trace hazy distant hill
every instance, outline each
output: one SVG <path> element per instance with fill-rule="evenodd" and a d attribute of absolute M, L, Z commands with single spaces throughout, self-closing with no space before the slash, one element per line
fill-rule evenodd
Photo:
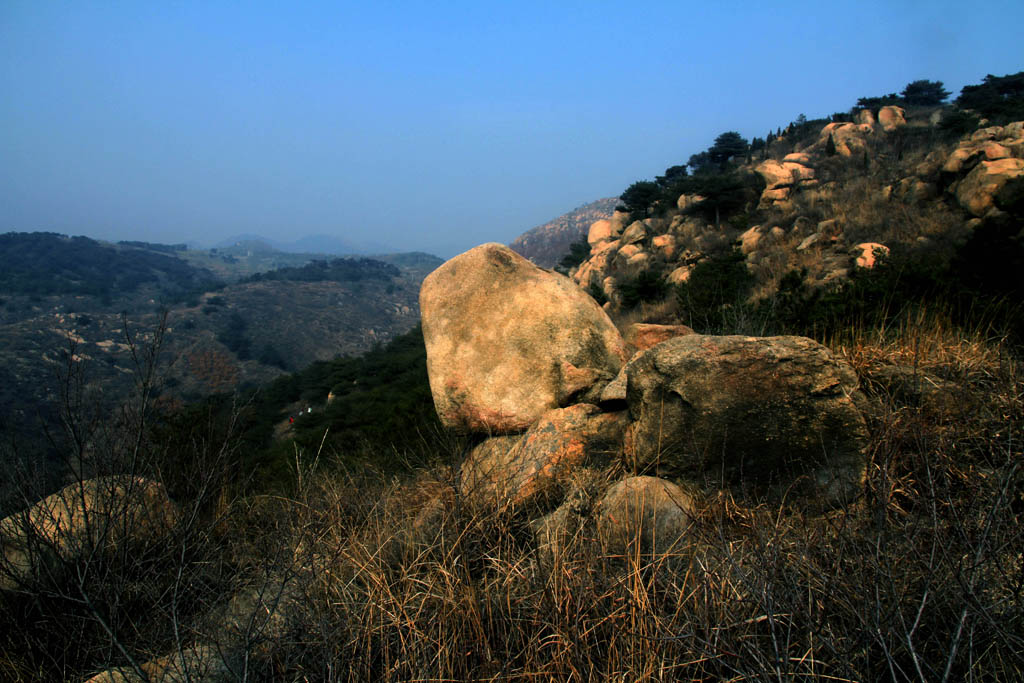
<path fill-rule="evenodd" d="M 611 216 L 618 202 L 618 198 L 607 198 L 594 201 L 556 218 L 549 222 L 526 231 L 509 244 L 510 248 L 544 268 L 553 268 L 569 250 L 569 245 L 585 235 L 594 221 Z"/>
<path fill-rule="evenodd" d="M 418 291 L 423 277 L 442 262 L 439 258 L 423 253 L 397 254 L 377 258 L 336 259 L 326 255 L 288 255 L 269 247 L 234 256 L 233 250 L 182 251 L 176 246 L 144 244 L 114 245 L 85 238 L 43 233 L 11 233 L 0 236 L 0 405 L 0 413 L 7 422 L 25 423 L 60 393 L 61 376 L 80 369 L 103 400 L 115 403 L 128 395 L 133 379 L 133 360 L 123 323 L 142 347 L 151 341 L 162 307 L 168 311 L 162 370 L 168 395 L 187 399 L 268 381 L 284 371 L 301 369 L 313 362 L 343 355 L 358 355 L 411 329 L 419 320 Z M 277 271 L 260 267 L 270 263 L 283 264 Z"/>
<path fill-rule="evenodd" d="M 355 254 L 364 255 L 389 251 L 389 246 L 374 242 L 352 241 L 329 235 L 308 235 L 291 242 L 286 242 L 251 234 L 242 234 L 226 238 L 213 246 L 218 249 L 229 248 L 236 245 L 248 243 L 262 243 L 275 250 L 287 253 L 308 253 L 342 255 L 350 255 Z"/>

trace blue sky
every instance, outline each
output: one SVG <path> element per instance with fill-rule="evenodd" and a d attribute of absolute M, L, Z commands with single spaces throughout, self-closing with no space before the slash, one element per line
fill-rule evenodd
<path fill-rule="evenodd" d="M 963 85 L 1024 69 L 1019 30 L 1024 24 L 1024 2 L 896 2 L 826 3 L 654 2 L 189 2 L 0 0 L 0 232 L 46 230 L 101 238 L 210 243 L 248 232 L 288 241 L 313 233 L 448 256 L 486 241 L 508 242 L 525 230 L 594 199 L 617 194 L 635 180 L 652 177 L 706 147 L 724 130 L 759 136 L 804 114 L 811 118 L 850 108 L 858 97 L 893 92 L 919 77 L 943 81 L 955 95 Z"/>

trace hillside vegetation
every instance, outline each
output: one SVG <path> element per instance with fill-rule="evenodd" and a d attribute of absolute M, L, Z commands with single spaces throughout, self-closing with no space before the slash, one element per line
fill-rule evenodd
<path fill-rule="evenodd" d="M 0 670 L 15 680 L 133 680 L 431 680 L 556 681 L 613 680 L 1012 681 L 1024 679 L 1024 487 L 1019 263 L 1022 211 L 1016 184 L 977 217 L 958 172 L 941 170 L 946 159 L 1023 102 L 1016 76 L 986 78 L 978 105 L 969 86 L 950 107 L 940 82 L 910 83 L 904 93 L 862 99 L 852 112 L 778 128 L 756 145 L 727 134 L 689 162 L 625 190 L 620 212 L 592 230 L 566 266 L 623 328 L 640 321 L 679 323 L 713 334 L 791 333 L 814 337 L 855 370 L 863 395 L 856 400 L 868 426 L 867 470 L 855 502 L 825 513 L 795 496 L 780 503 L 693 491 L 695 513 L 685 537 L 653 553 L 639 536 L 612 548 L 584 523 L 556 544 L 544 543 L 536 520 L 565 508 L 585 519 L 610 483 L 641 471 L 623 457 L 581 469 L 526 505 L 486 504 L 459 476 L 458 465 L 479 439 L 443 431 L 433 411 L 421 331 L 416 328 L 365 355 L 315 363 L 251 392 L 226 393 L 182 406 L 158 401 L 163 337 L 160 326 L 139 346 L 132 399 L 97 420 L 84 375 L 66 376 L 52 438 L 68 477 L 59 482 L 39 477 L 29 452 L 8 445 L 7 461 L 23 463 L 4 495 L 4 512 L 26 508 L 67 483 L 65 510 L 96 476 L 112 483 L 92 507 L 97 531 L 62 537 L 24 517 L 0 527 L 7 559 L 0 587 Z M 898 103 L 907 109 L 903 133 L 869 135 L 847 156 L 838 147 L 858 144 L 821 130 Z M 754 167 L 803 153 L 817 174 L 773 187 Z M 139 518 L 125 473 L 163 484 L 178 512 L 166 515 L 158 489 L 135 485 L 149 520 L 125 541 L 124 521 Z M 873 267 L 858 266 L 851 248 L 868 240 L 885 245 Z M 46 559 L 26 569 L 8 549 L 12 538 Z"/>
<path fill-rule="evenodd" d="M 112 245 L 85 238 L 42 233 L 12 233 L 2 236 L 7 249 L 0 251 L 4 281 L 0 301 L 0 429 L 51 453 L 53 449 L 42 434 L 60 422 L 58 413 L 68 376 L 87 376 L 91 397 L 110 412 L 134 393 L 137 348 L 154 342 L 154 330 L 163 328 L 159 390 L 162 402 L 173 405 L 268 382 L 287 371 L 296 371 L 316 362 L 363 353 L 411 329 L 418 321 L 417 292 L 421 279 L 441 261 L 427 254 L 388 255 L 377 259 L 287 260 L 293 257 L 269 250 L 265 255 L 295 264 L 276 270 L 252 273 L 255 263 L 240 255 L 231 257 L 229 282 L 217 278 L 208 270 L 190 265 L 189 250 L 146 243 Z"/>

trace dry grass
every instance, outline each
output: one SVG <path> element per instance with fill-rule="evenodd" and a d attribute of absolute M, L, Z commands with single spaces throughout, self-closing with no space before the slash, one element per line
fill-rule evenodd
<path fill-rule="evenodd" d="M 781 507 L 739 505 L 725 492 L 709 495 L 687 537 L 670 553 L 652 556 L 608 546 L 596 534 L 590 512 L 601 491 L 622 471 L 582 472 L 566 493 L 574 522 L 555 549 L 538 543 L 532 522 L 551 509 L 479 505 L 445 466 L 401 480 L 303 470 L 301 487 L 287 498 L 257 497 L 220 504 L 215 515 L 188 519 L 145 556 L 110 558 L 89 581 L 42 582 L 26 594 L 3 596 L 0 670 L 11 680 L 78 680 L 105 666 L 144 662 L 200 644 L 213 646 L 230 667 L 225 680 L 555 681 L 628 680 L 1012 681 L 1024 678 L 1024 549 L 1020 427 L 1024 412 L 1024 385 L 1018 364 L 998 342 L 923 313 L 882 331 L 853 331 L 827 341 L 861 373 L 867 394 L 864 403 L 874 435 L 863 499 L 846 509 L 821 516 L 803 512 L 798 502 Z M 936 380 L 936 391 L 900 392 L 881 369 L 896 365 Z M 83 593 L 104 601 L 94 612 L 81 602 Z M 102 630 L 98 615 L 117 625 L 113 635 Z M 79 644 L 53 656 L 72 637 Z"/>

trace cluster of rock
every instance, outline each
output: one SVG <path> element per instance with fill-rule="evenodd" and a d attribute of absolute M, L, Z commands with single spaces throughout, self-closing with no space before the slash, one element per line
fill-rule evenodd
<path fill-rule="evenodd" d="M 644 475 L 622 481 L 607 492 L 595 512 L 606 539 L 625 533 L 620 524 L 649 517 L 680 522 L 693 518 L 692 498 L 670 478 L 696 491 L 726 487 L 749 498 L 802 496 L 820 506 L 839 506 L 856 496 L 864 474 L 866 437 L 864 420 L 856 406 L 857 380 L 850 368 L 812 340 L 794 337 L 701 336 L 682 326 L 636 325 L 628 329 L 625 340 L 598 304 L 563 275 L 541 269 L 499 244 L 484 244 L 452 259 L 426 278 L 419 294 L 430 384 L 438 414 L 445 426 L 484 438 L 461 464 L 462 493 L 478 501 L 542 509 L 559 504 L 569 481 L 582 468 L 620 462 L 625 470 Z M 551 539 L 569 515 L 564 505 L 536 524 L 542 541 Z"/>
<path fill-rule="evenodd" d="M 715 251 L 736 243 L 746 258 L 748 267 L 762 279 L 777 277 L 787 269 L 810 264 L 809 282 L 823 285 L 848 277 L 856 267 L 872 268 L 878 255 L 889 253 L 888 238 L 850 239 L 851 227 L 844 216 L 836 215 L 822 219 L 801 215 L 797 197 L 815 197 L 816 211 L 828 210 L 833 183 L 822 183 L 821 167 L 842 162 L 867 164 L 900 131 L 936 126 L 942 116 L 939 110 L 923 118 L 909 118 L 902 107 L 885 106 L 875 116 L 869 109 L 859 112 L 854 122 L 832 122 L 824 126 L 815 140 L 779 158 L 763 160 L 743 170 L 757 175 L 764 184 L 757 209 L 768 222 L 743 229 L 712 225 L 693 211 L 705 198 L 686 194 L 679 196 L 675 213 L 633 221 L 622 211 L 592 224 L 587 237 L 591 250 L 588 258 L 570 275 L 583 288 L 607 300 L 606 307 L 615 308 L 622 304 L 621 286 L 646 270 L 661 274 L 672 285 L 688 281 L 693 266 Z M 945 201 L 979 220 L 996 217 L 1012 203 L 1019 203 L 1024 174 L 1024 121 L 979 129 L 961 140 L 952 152 L 941 144 L 897 182 L 876 189 L 880 203 Z"/>

